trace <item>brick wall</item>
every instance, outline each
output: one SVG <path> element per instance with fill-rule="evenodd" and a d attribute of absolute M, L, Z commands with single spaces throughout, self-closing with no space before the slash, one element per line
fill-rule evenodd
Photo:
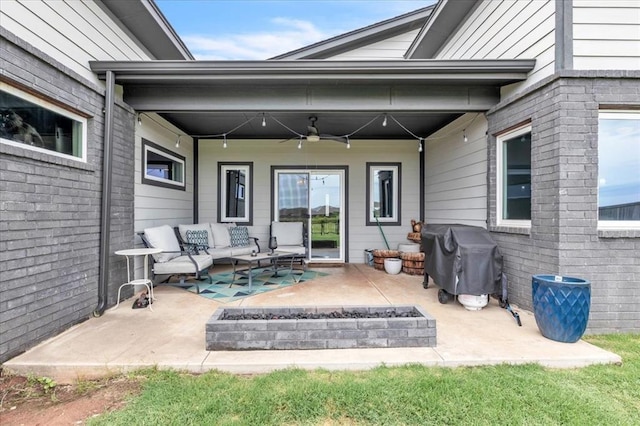
<path fill-rule="evenodd" d="M 22 84 L 34 92 L 73 108 L 88 116 L 88 139 L 87 162 L 83 163 L 0 143 L 0 330 L 0 363 L 5 361 L 43 340 L 59 333 L 69 327 L 90 317 L 97 304 L 100 239 L 100 219 L 102 188 L 102 150 L 104 126 L 104 90 L 83 79 L 49 57 L 3 30 L 0 34 L 0 56 L 3 60 L 2 79 Z M 115 110 L 114 166 L 111 237 L 111 251 L 133 246 L 133 145 L 134 117 L 130 109 L 121 103 Z M 115 303 L 116 286 L 127 278 L 124 261 L 112 255 L 110 265 L 109 304 Z"/>
<path fill-rule="evenodd" d="M 574 276 L 592 281 L 591 311 L 587 332 L 596 333 L 615 331 L 640 331 L 640 231 L 597 231 L 598 140 L 598 110 L 601 105 L 640 106 L 640 73 L 607 71 L 574 71 L 550 78 L 532 87 L 527 93 L 504 101 L 488 113 L 490 174 L 489 197 L 489 229 L 503 252 L 509 283 L 510 301 L 531 310 L 531 275 L 544 273 Z M 496 133 L 527 120 L 532 120 L 532 218 L 530 231 L 526 232 L 496 226 Z"/>

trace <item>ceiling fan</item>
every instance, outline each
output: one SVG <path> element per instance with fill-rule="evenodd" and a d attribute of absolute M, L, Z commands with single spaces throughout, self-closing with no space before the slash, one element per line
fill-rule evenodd
<path fill-rule="evenodd" d="M 306 140 L 310 142 L 317 142 L 323 139 L 327 140 L 331 140 L 343 143 L 347 143 L 347 140 L 345 138 L 333 135 L 327 134 L 321 134 L 317 126 L 316 125 L 316 121 L 319 119 L 315 116 L 310 116 L 309 119 L 310 123 L 307 127 L 307 131 Z"/>

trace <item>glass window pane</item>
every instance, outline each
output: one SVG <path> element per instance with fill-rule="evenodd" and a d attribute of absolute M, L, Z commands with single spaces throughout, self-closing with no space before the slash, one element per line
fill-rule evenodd
<path fill-rule="evenodd" d="M 242 223 L 248 225 L 252 225 L 252 177 L 253 163 L 228 163 L 218 162 L 218 217 L 220 222 L 231 222 Z"/>
<path fill-rule="evenodd" d="M 143 139 L 143 153 L 144 165 L 142 181 L 145 184 L 160 186 L 185 190 L 185 158 L 174 153 L 161 146 Z"/>
<path fill-rule="evenodd" d="M 598 194 L 599 220 L 612 221 L 640 221 L 640 112 L 601 112 L 599 121 L 598 144 Z"/>
<path fill-rule="evenodd" d="M 4 91 L 0 91 L 0 138 L 10 141 L 75 157 L 82 158 L 83 134 L 83 123 L 70 117 L 51 110 L 35 103 Z"/>
<path fill-rule="evenodd" d="M 503 219 L 508 220 L 531 220 L 531 133 L 529 132 L 504 140 L 503 141 Z"/>

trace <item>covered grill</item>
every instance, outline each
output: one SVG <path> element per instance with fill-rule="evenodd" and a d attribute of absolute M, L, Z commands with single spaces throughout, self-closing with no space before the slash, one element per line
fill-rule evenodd
<path fill-rule="evenodd" d="M 474 296 L 497 295 L 501 302 L 506 302 L 506 282 L 503 278 L 503 258 L 496 243 L 492 239 L 489 233 L 483 228 L 465 225 L 453 224 L 429 224 L 423 226 L 421 235 L 425 259 L 424 266 L 426 284 L 430 275 L 440 289 L 438 297 L 441 303 L 446 303 L 449 299 L 449 295 L 469 295 Z"/>

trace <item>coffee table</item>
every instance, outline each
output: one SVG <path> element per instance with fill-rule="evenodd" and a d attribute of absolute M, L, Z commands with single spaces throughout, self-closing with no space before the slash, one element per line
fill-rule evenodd
<path fill-rule="evenodd" d="M 235 283 L 236 275 L 248 278 L 249 284 L 249 291 L 252 291 L 252 286 L 253 276 L 259 273 L 254 273 L 257 268 L 264 268 L 259 274 L 261 275 L 268 272 L 275 272 L 276 277 L 279 270 L 286 269 L 290 274 L 293 269 L 293 261 L 300 256 L 295 253 L 274 251 L 273 253 L 257 253 L 254 255 L 249 254 L 245 255 L 231 256 L 232 263 L 234 271 L 233 280 L 230 287 Z M 290 265 L 283 267 L 279 265 L 279 261 L 285 259 L 289 260 L 290 257 Z M 240 263 L 248 264 L 248 267 L 244 269 L 238 269 L 236 265 Z M 263 267 L 260 264 L 261 261 L 269 261 L 269 266 Z"/>

